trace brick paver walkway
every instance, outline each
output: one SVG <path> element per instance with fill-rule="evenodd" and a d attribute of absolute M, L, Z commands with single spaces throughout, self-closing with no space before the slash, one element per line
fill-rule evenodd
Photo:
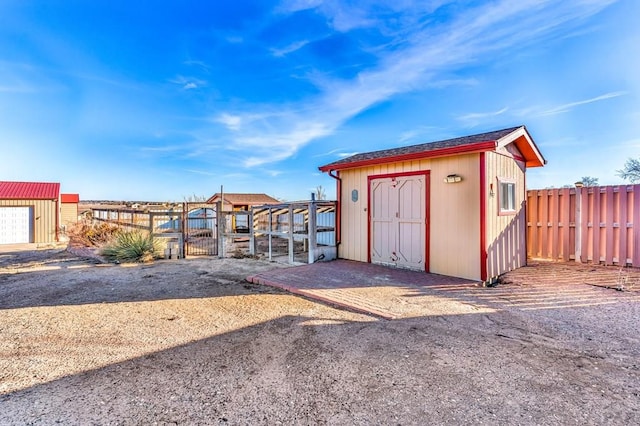
<path fill-rule="evenodd" d="M 626 300 L 640 301 L 640 269 L 611 267 L 569 263 L 531 262 L 531 266 L 521 268 L 504 275 L 499 285 L 492 288 L 480 287 L 477 282 L 458 278 L 392 268 L 366 263 L 342 260 L 273 270 L 247 277 L 247 281 L 279 288 L 301 295 L 355 311 L 389 319 L 419 316 L 491 312 L 504 309 L 536 310 L 611 304 Z"/>

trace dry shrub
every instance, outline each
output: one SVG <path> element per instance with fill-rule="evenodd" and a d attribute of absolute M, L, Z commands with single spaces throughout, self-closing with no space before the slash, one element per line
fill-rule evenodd
<path fill-rule="evenodd" d="M 72 245 L 80 245 L 88 247 L 94 247 L 103 245 L 113 239 L 115 235 L 119 232 L 119 228 L 115 225 L 107 223 L 78 222 L 66 232 Z"/>

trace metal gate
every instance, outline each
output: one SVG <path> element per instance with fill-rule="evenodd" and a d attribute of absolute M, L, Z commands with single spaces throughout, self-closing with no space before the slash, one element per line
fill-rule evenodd
<path fill-rule="evenodd" d="M 218 224 L 217 217 L 216 204 L 202 203 L 184 203 L 183 210 L 183 222 L 184 248 L 186 256 L 214 256 L 218 255 L 218 242 L 217 238 L 218 234 L 217 229 Z"/>

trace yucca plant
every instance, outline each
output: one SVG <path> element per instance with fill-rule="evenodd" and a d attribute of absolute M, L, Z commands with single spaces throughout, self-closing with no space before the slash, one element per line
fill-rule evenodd
<path fill-rule="evenodd" d="M 102 255 L 110 261 L 127 262 L 149 262 L 159 257 L 160 248 L 157 240 L 149 233 L 138 231 L 133 231 L 129 232 L 122 232 L 118 233 L 112 242 L 102 250 Z"/>

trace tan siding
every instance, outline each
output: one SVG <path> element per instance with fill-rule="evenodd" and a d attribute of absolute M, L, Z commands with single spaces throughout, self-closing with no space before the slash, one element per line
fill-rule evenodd
<path fill-rule="evenodd" d="M 341 171 L 340 176 L 342 180 L 342 196 L 341 200 L 342 218 L 342 239 L 339 251 L 339 257 L 364 262 L 368 261 L 368 211 L 368 176 L 402 173 L 423 170 L 429 170 L 430 161 L 426 160 L 416 161 L 391 163 L 363 168 Z M 359 196 L 358 201 L 354 203 L 351 199 L 351 194 L 354 189 L 358 190 Z"/>
<path fill-rule="evenodd" d="M 55 201 L 49 200 L 0 200 L 0 206 L 34 206 L 33 214 L 34 220 L 34 225 L 33 234 L 35 243 L 47 243 L 56 241 L 57 213 L 57 205 Z"/>
<path fill-rule="evenodd" d="M 475 279 L 480 279 L 479 157 L 478 153 L 445 158 L 392 163 L 357 169 L 341 171 L 342 185 L 342 240 L 338 255 L 343 258 L 364 262 L 368 261 L 368 214 L 366 210 L 368 206 L 368 176 L 430 170 L 430 272 Z M 457 173 L 463 177 L 463 182 L 446 185 L 443 181 L 447 174 Z M 356 188 L 359 193 L 358 203 L 351 202 L 351 191 Z"/>
<path fill-rule="evenodd" d="M 486 239 L 487 247 L 487 267 L 488 277 L 495 277 L 501 274 L 525 265 L 526 261 L 526 244 L 525 237 L 526 233 L 525 210 L 526 191 L 525 186 L 525 169 L 523 164 L 507 156 L 489 151 L 486 155 L 487 197 Z M 499 216 L 499 178 L 509 179 L 516 182 L 516 214 Z M 490 184 L 493 184 L 494 196 L 490 194 Z"/>
<path fill-rule="evenodd" d="M 480 187 L 479 178 L 480 166 L 479 154 L 469 154 L 432 160 L 430 206 L 430 272 L 472 279 L 480 279 Z M 444 183 L 444 178 L 450 174 L 458 174 L 464 179 L 458 183 Z"/>
<path fill-rule="evenodd" d="M 78 218 L 78 204 L 74 203 L 61 203 L 61 212 L 60 221 L 61 225 L 67 227 L 76 223 Z"/>

